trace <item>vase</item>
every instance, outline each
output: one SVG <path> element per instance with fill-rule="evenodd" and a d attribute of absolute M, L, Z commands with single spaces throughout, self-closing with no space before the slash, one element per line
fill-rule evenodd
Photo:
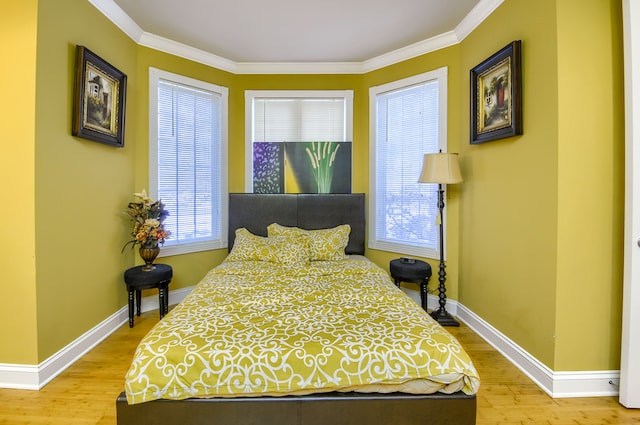
<path fill-rule="evenodd" d="M 140 246 L 139 251 L 140 257 L 145 261 L 145 265 L 142 267 L 142 271 L 150 271 L 155 269 L 153 262 L 158 255 L 160 251 L 160 249 L 157 244 L 144 244 Z"/>

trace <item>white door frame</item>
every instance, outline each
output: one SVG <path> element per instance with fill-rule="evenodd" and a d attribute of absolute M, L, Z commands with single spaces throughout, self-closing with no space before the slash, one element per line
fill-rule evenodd
<path fill-rule="evenodd" d="M 623 0 L 624 53 L 626 142 L 625 153 L 625 200 L 624 279 L 621 367 L 620 392 L 620 403 L 629 408 L 640 408 L 640 345 L 640 0 Z"/>

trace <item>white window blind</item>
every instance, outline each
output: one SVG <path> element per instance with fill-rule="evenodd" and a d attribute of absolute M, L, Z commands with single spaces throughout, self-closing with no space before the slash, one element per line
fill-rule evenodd
<path fill-rule="evenodd" d="M 171 235 L 165 244 L 164 255 L 222 247 L 226 245 L 226 207 L 227 203 L 226 150 L 226 89 L 213 85 L 158 71 L 157 78 L 154 83 L 157 97 L 154 103 L 157 107 L 155 129 L 152 141 L 155 149 L 150 149 L 152 157 L 150 162 L 155 163 L 155 167 L 150 167 L 150 172 L 155 173 L 150 180 L 157 197 L 162 200 L 170 214 L 164 222 Z"/>
<path fill-rule="evenodd" d="M 444 146 L 446 127 L 446 101 L 441 97 L 446 95 L 446 72 L 441 70 L 371 89 L 372 117 L 372 145 L 371 206 L 370 247 L 389 251 L 426 257 L 437 257 L 439 239 L 436 219 L 438 214 L 437 201 L 437 185 L 418 183 L 424 153 L 436 153 Z"/>
<path fill-rule="evenodd" d="M 287 142 L 310 141 L 345 141 L 346 117 L 345 98 L 255 98 L 254 103 L 254 127 L 253 142 Z"/>

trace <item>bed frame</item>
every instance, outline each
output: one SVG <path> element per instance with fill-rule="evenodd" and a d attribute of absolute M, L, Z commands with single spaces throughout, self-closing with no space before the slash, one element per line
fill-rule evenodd
<path fill-rule="evenodd" d="M 244 227 L 252 233 L 261 236 L 267 236 L 267 226 L 272 223 L 277 223 L 284 226 L 293 226 L 311 230 L 329 228 L 348 223 L 352 227 L 345 253 L 364 255 L 365 245 L 365 194 L 249 194 L 231 193 L 229 197 L 229 222 L 228 231 L 229 251 L 233 247 L 236 229 Z"/>
<path fill-rule="evenodd" d="M 253 425 L 340 425 L 387 424 L 419 425 L 434 424 L 473 425 L 476 421 L 476 396 L 461 393 L 418 395 L 400 393 L 382 394 L 343 393 L 333 392 L 303 396 L 222 398 L 175 400 L 158 400 L 128 406 L 124 392 L 116 399 L 117 425 L 175 425 L 236 425 L 240 424 Z M 332 227 L 342 224 L 351 224 L 350 240 L 346 250 L 347 254 L 364 254 L 365 244 L 365 194 L 275 194 L 271 195 L 249 194 L 229 194 L 229 250 L 233 245 L 236 228 L 245 227 L 254 234 L 266 236 L 266 226 L 275 222 L 287 226 L 295 226 L 311 230 Z"/>

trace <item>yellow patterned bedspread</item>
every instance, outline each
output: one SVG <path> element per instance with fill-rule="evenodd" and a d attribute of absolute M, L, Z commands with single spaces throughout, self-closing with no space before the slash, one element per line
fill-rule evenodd
<path fill-rule="evenodd" d="M 210 271 L 188 296 L 148 333 L 140 343 L 126 377 L 125 389 L 128 402 L 132 404 L 158 399 L 172 399 L 269 395 L 273 396 L 336 391 L 431 393 L 438 391 L 448 393 L 459 391 L 469 394 L 477 392 L 479 377 L 470 359 L 457 340 L 432 319 L 412 300 L 393 284 L 386 272 L 362 256 L 339 261 L 314 262 L 301 268 L 256 261 L 226 262 Z"/>

